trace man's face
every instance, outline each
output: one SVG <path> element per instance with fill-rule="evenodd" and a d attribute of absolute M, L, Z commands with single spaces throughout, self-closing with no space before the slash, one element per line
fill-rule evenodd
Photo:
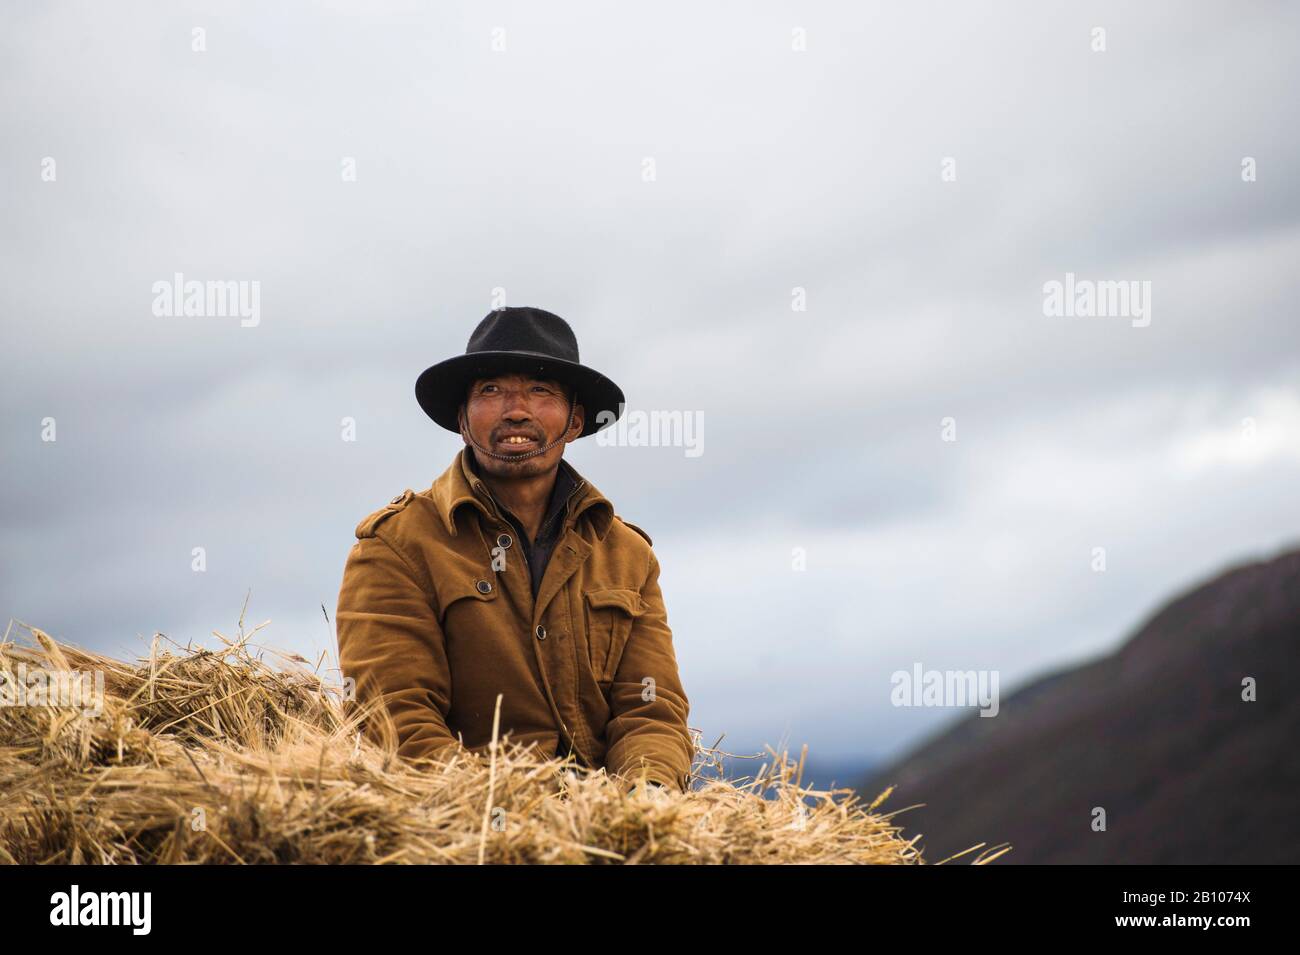
<path fill-rule="evenodd" d="M 464 411 L 466 424 L 475 442 L 496 454 L 519 455 L 534 451 L 564 435 L 564 440 L 548 451 L 515 461 L 486 457 L 474 449 L 477 463 L 484 472 L 495 477 L 516 478 L 542 474 L 558 465 L 566 444 L 582 433 L 585 412 L 580 404 L 574 408 L 573 427 L 566 430 L 569 421 L 568 388 L 557 381 L 516 373 L 505 373 L 497 376 L 476 379 L 469 388 Z"/>

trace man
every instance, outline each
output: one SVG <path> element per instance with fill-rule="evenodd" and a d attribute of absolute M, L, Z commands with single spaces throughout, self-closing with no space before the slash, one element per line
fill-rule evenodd
<path fill-rule="evenodd" d="M 432 365 L 416 380 L 416 400 L 436 424 L 462 435 L 465 445 L 445 472 L 420 494 L 409 490 L 359 523 L 340 591 L 337 619 L 340 667 L 355 683 L 358 701 L 381 700 L 394 721 L 398 754 L 409 759 L 444 758 L 458 744 L 480 753 L 490 744 L 497 697 L 501 693 L 500 735 L 608 772 L 630 785 L 641 781 L 686 791 L 695 747 L 687 723 L 689 705 L 679 675 L 650 536 L 614 514 L 612 503 L 562 458 L 565 445 L 618 419 L 625 399 L 619 386 L 580 362 L 576 337 L 565 320 L 540 308 L 516 307 L 493 310 L 470 336 L 465 354 Z"/>

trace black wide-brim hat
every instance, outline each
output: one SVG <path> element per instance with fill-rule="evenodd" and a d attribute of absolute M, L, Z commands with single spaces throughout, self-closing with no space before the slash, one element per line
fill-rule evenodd
<path fill-rule="evenodd" d="M 580 363 L 576 336 L 568 323 L 553 313 L 533 307 L 508 307 L 493 310 L 480 322 L 468 340 L 466 353 L 437 363 L 420 374 L 415 385 L 416 399 L 427 415 L 443 428 L 459 434 L 458 408 L 466 399 L 467 389 L 474 379 L 509 372 L 519 372 L 558 380 L 576 390 L 577 402 L 584 406 L 585 416 L 582 438 L 615 421 L 623 413 L 624 394 L 617 384 L 601 373 Z"/>

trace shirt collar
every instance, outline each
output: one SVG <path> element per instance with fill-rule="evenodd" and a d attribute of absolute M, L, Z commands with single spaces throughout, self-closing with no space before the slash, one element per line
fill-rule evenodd
<path fill-rule="evenodd" d="M 539 529 L 539 537 L 546 536 L 557 514 L 562 510 L 568 510 L 572 493 L 577 489 L 582 482 L 575 469 L 567 462 L 561 459 L 558 468 L 546 512 Z M 503 515 L 514 519 L 517 526 L 518 518 L 492 494 L 487 482 L 483 482 L 484 488 Z M 477 459 L 472 453 L 467 453 L 466 463 L 475 476 L 481 477 Z"/>
<path fill-rule="evenodd" d="M 477 508 L 487 518 L 502 517 L 486 484 L 481 480 L 474 462 L 471 447 L 464 445 L 446 471 L 433 483 L 429 493 L 439 512 L 450 535 L 456 536 L 455 511 L 467 504 Z M 575 523 L 581 515 L 587 512 L 599 539 L 603 539 L 608 532 L 614 517 L 613 505 L 598 489 L 566 461 L 561 459 L 550 506 L 562 509 L 568 503 L 568 515 L 564 523 Z M 560 490 L 561 480 L 566 485 Z"/>

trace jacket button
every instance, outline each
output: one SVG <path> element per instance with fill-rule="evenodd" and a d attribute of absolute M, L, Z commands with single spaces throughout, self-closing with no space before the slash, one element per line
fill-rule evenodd
<path fill-rule="evenodd" d="M 476 588 L 480 593 L 485 594 L 489 593 L 492 589 L 492 584 L 486 580 L 479 580 L 476 584 Z"/>
<path fill-rule="evenodd" d="M 496 541 L 499 547 L 504 549 L 510 547 L 513 541 L 511 536 L 503 533 L 499 535 Z"/>
<path fill-rule="evenodd" d="M 544 626 L 538 625 L 535 631 L 536 635 L 539 640 L 543 640 L 546 639 L 546 630 Z"/>

